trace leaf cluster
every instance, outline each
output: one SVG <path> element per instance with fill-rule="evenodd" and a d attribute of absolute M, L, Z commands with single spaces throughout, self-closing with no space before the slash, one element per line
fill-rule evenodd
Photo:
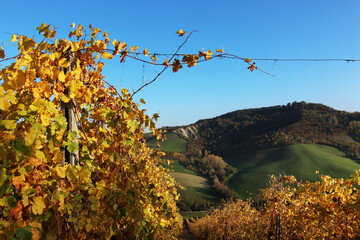
<path fill-rule="evenodd" d="M 118 54 L 123 62 L 129 54 L 126 43 L 115 40 L 111 41 L 106 31 L 101 35 L 101 30 L 90 25 L 87 34 L 82 26 L 73 24 L 68 38 L 56 39 L 56 29 L 43 23 L 38 29 L 43 38 L 42 42 L 37 42 L 32 38 L 14 34 L 11 41 L 17 42 L 18 55 L 12 58 L 13 62 L 0 70 L 0 222 L 0 238 L 5 239 L 22 235 L 26 239 L 52 238 L 65 239 L 109 239 L 113 234 L 125 238 L 142 238 L 170 239 L 178 234 L 182 226 L 182 221 L 175 204 L 178 198 L 174 181 L 163 167 L 158 164 L 159 158 L 157 153 L 147 147 L 143 139 L 146 128 L 161 138 L 161 132 L 156 129 L 155 122 L 133 100 L 127 88 L 119 92 L 112 86 L 107 83 L 102 73 L 105 59 L 111 59 Z M 67 121 L 62 110 L 70 101 L 75 106 L 78 122 L 79 134 L 67 131 Z M 71 152 L 79 151 L 79 166 L 71 165 L 65 162 L 63 151 L 65 147 Z M 0 52 L 0 57 L 5 57 L 4 52 Z M 73 71 L 66 71 L 70 66 Z M 133 53 L 137 48 L 131 47 Z M 108 50 L 111 45 L 114 49 Z"/>
<path fill-rule="evenodd" d="M 190 229 L 197 237 L 205 239 L 356 239 L 360 237 L 360 232 L 358 227 L 360 223 L 360 216 L 359 212 L 360 204 L 360 194 L 358 188 L 360 171 L 356 171 L 349 179 L 335 179 L 325 175 L 320 176 L 320 181 L 312 183 L 308 182 L 302 183 L 298 181 L 292 176 L 276 177 L 271 175 L 270 182 L 270 186 L 262 191 L 261 197 L 256 201 L 252 200 L 232 202 L 225 205 L 221 208 L 215 210 L 200 220 L 193 222 L 187 222 Z"/>

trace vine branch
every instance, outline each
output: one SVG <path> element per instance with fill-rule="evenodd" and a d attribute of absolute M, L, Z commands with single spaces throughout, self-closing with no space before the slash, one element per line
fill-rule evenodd
<path fill-rule="evenodd" d="M 131 96 L 132 97 L 138 92 L 142 90 L 145 87 L 156 81 L 168 67 L 169 66 L 165 66 L 157 75 L 154 79 L 147 83 L 146 83 L 139 88 L 135 91 L 133 93 Z M 186 38 L 182 44 L 178 47 L 174 54 L 172 54 L 171 59 L 170 57 L 169 62 L 171 62 L 173 58 L 177 55 L 180 49 L 184 46 L 191 36 L 195 31 L 192 31 Z"/>

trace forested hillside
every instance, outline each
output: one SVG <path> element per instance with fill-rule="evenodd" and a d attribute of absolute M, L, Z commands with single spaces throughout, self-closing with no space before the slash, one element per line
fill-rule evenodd
<path fill-rule="evenodd" d="M 336 110 L 321 104 L 317 104 L 301 102 L 294 102 L 286 105 L 234 111 L 211 119 L 201 120 L 192 125 L 172 128 L 166 128 L 172 132 L 176 132 L 184 137 L 188 139 L 197 139 L 197 142 L 201 142 L 204 148 L 217 155 L 224 157 L 252 151 L 296 144 L 298 143 L 323 144 L 335 147 L 343 151 L 350 157 L 358 160 L 360 157 L 360 113 L 352 113 Z M 186 134 L 186 129 L 191 129 L 191 134 Z"/>

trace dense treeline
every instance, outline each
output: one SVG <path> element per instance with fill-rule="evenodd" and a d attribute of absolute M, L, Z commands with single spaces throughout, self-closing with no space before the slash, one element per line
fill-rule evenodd
<path fill-rule="evenodd" d="M 360 193 L 356 187 L 359 183 L 359 171 L 354 173 L 351 179 L 334 179 L 328 176 L 321 176 L 321 180 L 314 183 L 307 182 L 303 183 L 299 182 L 292 176 L 276 177 L 272 176 L 270 186 L 262 192 L 258 201 L 254 202 L 253 200 L 232 202 L 226 204 L 222 207 L 213 211 L 205 217 L 196 221 L 187 223 L 192 233 L 200 239 L 360 239 L 360 213 L 358 210 L 360 207 Z"/>
<path fill-rule="evenodd" d="M 233 174 L 236 172 L 236 169 L 228 164 L 220 157 L 210 153 L 203 148 L 202 142 L 194 140 L 189 140 L 187 144 L 187 150 L 185 154 L 166 152 L 166 158 L 180 161 L 186 168 L 194 171 L 208 178 L 212 186 L 217 193 L 220 198 L 228 200 L 231 199 L 235 199 L 238 197 L 236 193 L 228 188 L 225 184 L 226 180 Z M 193 199 L 195 198 L 181 196 L 180 201 L 178 205 L 180 209 L 184 211 L 193 210 L 195 211 L 200 210 L 204 210 L 214 205 L 210 202 L 204 199 Z"/>
<path fill-rule="evenodd" d="M 198 133 L 204 142 L 204 147 L 213 153 L 220 156 L 229 156 L 246 152 L 301 143 L 314 143 L 323 144 L 335 147 L 343 151 L 350 157 L 354 159 L 360 159 L 360 113 L 350 113 L 342 111 L 338 111 L 324 105 L 301 102 L 296 102 L 282 106 L 278 106 L 263 108 L 241 110 L 229 113 L 212 119 L 202 120 L 196 123 L 198 127 Z"/>

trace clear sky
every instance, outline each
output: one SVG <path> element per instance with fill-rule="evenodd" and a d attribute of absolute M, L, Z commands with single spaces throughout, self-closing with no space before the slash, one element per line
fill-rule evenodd
<path fill-rule="evenodd" d="M 331 58 L 360 59 L 360 0 L 259 0 L 255 1 L 235 0 L 206 0 L 159 1 L 155 0 L 109 1 L 67 1 L 27 1 L 6 1 L 1 4 L 0 27 L 0 42 L 9 44 L 12 32 L 37 37 L 35 28 L 44 22 L 58 27 L 58 37 L 67 35 L 73 22 L 86 26 L 90 23 L 95 27 L 108 31 L 111 37 L 153 52 L 173 53 L 184 39 L 179 37 L 174 33 L 180 28 L 187 31 L 198 30 L 181 51 L 195 53 L 203 48 L 216 50 L 225 46 L 225 51 L 242 57 L 257 58 Z M 144 107 L 149 114 L 160 113 L 158 127 L 190 124 L 200 119 L 211 118 L 234 110 L 286 104 L 295 101 L 322 103 L 339 110 L 360 111 L 360 62 L 291 62 L 257 61 L 257 65 L 276 77 L 272 77 L 258 71 L 250 72 L 242 61 L 224 59 L 210 61 L 199 64 L 194 68 L 186 68 L 174 74 L 170 69 L 159 80 L 135 95 L 135 101 L 144 98 L 147 103 Z M 107 80 L 118 87 L 137 88 L 144 81 L 151 81 L 161 69 L 146 65 L 129 59 L 124 65 L 115 60 L 107 65 L 104 72 Z M 3 44 L 5 50 L 9 49 L 9 45 Z"/>

